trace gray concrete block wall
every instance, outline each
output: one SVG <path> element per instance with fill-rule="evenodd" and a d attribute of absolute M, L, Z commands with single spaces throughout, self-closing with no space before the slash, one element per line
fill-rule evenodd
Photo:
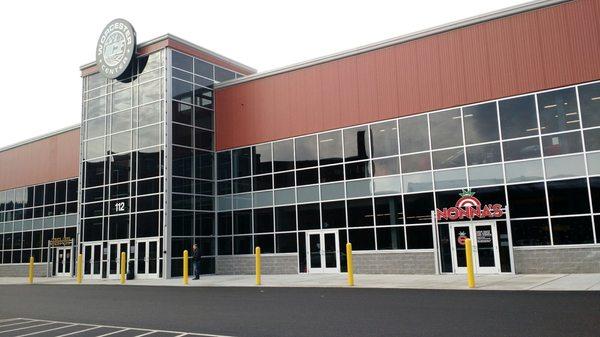
<path fill-rule="evenodd" d="M 250 275 L 255 273 L 255 257 L 252 255 L 234 256 L 216 256 L 216 269 L 214 273 L 224 275 L 238 275 L 243 274 Z M 287 254 L 285 255 L 261 255 L 261 262 L 262 265 L 261 270 L 262 274 L 298 274 L 298 254 Z"/>
<path fill-rule="evenodd" d="M 579 248 L 562 248 L 540 249 L 514 249 L 514 258 L 516 273 L 530 274 L 539 273 L 600 273 L 600 247 L 584 247 Z"/>
<path fill-rule="evenodd" d="M 377 253 L 357 254 L 356 251 L 353 255 L 354 271 L 357 274 L 435 274 L 434 252 L 414 252 L 392 253 Z"/>
<path fill-rule="evenodd" d="M 22 277 L 26 278 L 29 274 L 29 264 L 0 264 L 0 277 Z M 47 263 L 34 263 L 34 277 L 47 277 Z"/>

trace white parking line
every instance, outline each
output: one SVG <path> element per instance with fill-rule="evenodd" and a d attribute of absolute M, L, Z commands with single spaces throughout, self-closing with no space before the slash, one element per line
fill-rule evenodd
<path fill-rule="evenodd" d="M 8 324 L 0 325 L 0 328 L 10 326 L 22 324 L 29 323 L 33 322 L 33 320 L 27 320 L 23 322 L 19 322 Z"/>
<path fill-rule="evenodd" d="M 10 321 L 19 320 L 19 318 L 11 318 L 7 319 L 2 319 L 1 318 L 0 323 L 2 323 Z"/>
<path fill-rule="evenodd" d="M 93 326 L 93 327 L 82 330 L 75 331 L 70 333 L 64 334 L 55 337 L 63 337 L 72 335 L 89 331 L 100 328 L 100 326 Z"/>
<path fill-rule="evenodd" d="M 23 337 L 37 334 L 41 333 L 50 332 L 48 331 L 53 331 L 66 328 L 69 327 L 75 326 L 77 324 L 69 324 L 71 325 L 67 325 L 50 329 L 45 330 L 41 331 L 34 332 L 22 335 L 16 336 L 19 337 Z"/>
<path fill-rule="evenodd" d="M 130 330 L 129 328 L 125 328 L 125 329 L 113 331 L 113 332 L 108 333 L 96 336 L 94 337 L 103 337 L 111 335 L 122 332 Z"/>
<path fill-rule="evenodd" d="M 24 327 L 13 329 L 8 330 L 0 331 L 0 335 L 7 332 L 16 331 L 31 328 L 43 326 L 53 324 L 56 322 L 49 322 L 47 323 L 43 323 L 41 324 Z"/>
<path fill-rule="evenodd" d="M 109 336 L 116 333 L 131 330 L 137 330 L 144 331 L 143 335 L 147 334 L 145 332 L 158 333 L 162 332 L 167 333 L 177 334 L 176 337 L 189 335 L 209 337 L 234 337 L 229 335 L 222 335 L 192 332 L 172 331 L 168 330 L 152 329 L 129 327 L 106 325 L 102 325 L 85 323 L 71 322 L 57 321 L 37 319 L 25 318 L 16 318 L 19 319 L 23 319 L 30 320 L 27 322 L 48 322 L 40 325 L 29 326 L 25 328 L 41 326 L 55 323 L 64 324 L 81 325 L 88 326 L 92 326 L 94 327 L 74 332 L 57 336 L 55 337 L 63 337 L 76 334 L 83 332 L 92 330 L 104 327 L 109 328 L 114 328 L 119 330 L 98 336 L 94 336 L 97 337 Z M 4 332 L 12 331 L 14 330 L 9 330 L 5 331 L 0 331 L 0 335 Z M 21 330 L 19 329 L 13 329 L 16 330 Z M 138 337 L 141 335 L 136 335 Z"/>

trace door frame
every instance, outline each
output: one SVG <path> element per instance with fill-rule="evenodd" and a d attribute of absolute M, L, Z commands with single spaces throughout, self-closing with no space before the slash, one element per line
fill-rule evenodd
<path fill-rule="evenodd" d="M 73 246 L 58 246 L 52 248 L 56 250 L 54 252 L 54 258 L 56 263 L 54 265 L 54 276 L 61 277 L 70 277 L 74 274 L 72 273 L 74 264 L 73 257 Z M 59 273 L 58 269 L 60 260 L 59 257 L 59 251 L 63 251 L 63 254 L 66 254 L 67 251 L 70 255 L 69 264 L 68 262 L 69 267 L 69 271 L 65 272 L 67 264 L 64 260 L 64 257 L 62 262 L 63 272 Z"/>
<path fill-rule="evenodd" d="M 307 273 L 340 273 L 340 261 L 339 238 L 339 229 L 328 229 L 326 230 L 310 230 L 305 232 L 306 256 L 306 263 Z M 325 256 L 323 248 L 325 240 L 324 237 L 325 234 L 335 234 L 336 268 L 329 268 L 325 267 Z M 319 235 L 320 244 L 321 248 L 320 252 L 321 260 L 321 268 L 311 268 L 310 249 L 310 235 Z"/>
<path fill-rule="evenodd" d="M 130 246 L 130 242 L 127 238 L 122 240 L 112 240 L 107 242 L 107 259 L 106 263 L 107 271 L 106 275 L 108 279 L 120 279 L 120 273 L 121 257 L 120 259 L 121 252 L 120 250 L 121 244 L 126 244 L 127 249 L 126 256 L 126 266 L 130 258 L 131 247 Z M 111 246 L 116 244 L 118 248 L 117 258 L 116 265 L 117 263 L 116 269 L 116 273 L 111 275 L 111 268 L 110 264 L 111 254 Z M 127 265 L 126 267 L 126 274 L 127 272 Z"/>
<path fill-rule="evenodd" d="M 473 265 L 475 274 L 501 274 L 500 255 L 499 246 L 500 242 L 498 234 L 496 221 L 487 221 L 483 220 L 481 221 L 455 222 L 448 223 L 450 241 L 452 264 L 454 274 L 466 274 L 466 267 L 458 267 L 456 247 L 457 243 L 455 238 L 454 231 L 454 227 L 469 227 L 469 237 L 471 238 L 473 253 Z M 492 232 L 492 240 L 493 246 L 495 267 L 479 267 L 479 262 L 478 245 L 475 236 L 476 230 L 476 226 L 484 226 L 487 225 L 491 226 Z"/>
<path fill-rule="evenodd" d="M 137 278 L 147 279 L 148 278 L 159 278 L 159 273 L 161 261 L 160 254 L 160 238 L 148 238 L 146 239 L 137 239 L 135 243 L 135 261 L 134 265 L 135 270 L 135 274 Z M 139 243 L 145 243 L 146 252 L 145 256 L 146 266 L 146 272 L 149 266 L 148 261 L 150 242 L 156 242 L 156 273 L 138 273 L 138 265 L 139 247 Z"/>
<path fill-rule="evenodd" d="M 82 259 L 84 264 L 82 270 L 82 277 L 90 279 L 101 279 L 103 274 L 103 242 L 93 242 L 91 243 L 82 243 Z M 95 245 L 100 247 L 99 268 L 99 274 L 93 274 L 94 267 L 93 263 L 94 255 L 94 249 Z M 90 247 L 91 257 L 86 257 L 85 249 L 88 245 Z M 90 274 L 85 274 L 85 265 L 89 263 L 90 269 Z"/>

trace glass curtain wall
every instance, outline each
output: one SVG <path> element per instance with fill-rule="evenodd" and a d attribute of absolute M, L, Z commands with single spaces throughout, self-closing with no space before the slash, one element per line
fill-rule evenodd
<path fill-rule="evenodd" d="M 172 143 L 171 212 L 171 276 L 181 276 L 183 272 L 182 256 L 185 249 L 191 253 L 193 243 L 198 244 L 201 255 L 201 273 L 215 273 L 216 242 L 215 237 L 215 199 L 214 110 L 213 84 L 236 78 L 242 75 L 192 56 L 171 49 L 171 94 L 170 98 Z"/>
<path fill-rule="evenodd" d="M 138 57 L 131 76 L 123 80 L 108 80 L 99 74 L 83 77 L 84 88 L 81 139 L 82 162 L 81 238 L 82 242 L 99 242 L 103 244 L 103 270 L 106 270 L 106 256 L 107 243 L 112 240 L 131 240 L 130 259 L 135 250 L 134 239 L 139 238 L 159 238 L 162 234 L 164 175 L 163 177 L 165 94 L 165 51 L 161 50 L 148 55 Z"/>
<path fill-rule="evenodd" d="M 48 241 L 54 238 L 67 238 L 75 239 L 77 230 L 77 201 L 78 179 L 74 178 L 32 186 L 0 191 L 0 263 L 9 264 L 28 263 L 32 255 L 36 262 L 48 262 Z"/>
<path fill-rule="evenodd" d="M 575 86 L 348 128 L 217 152 L 217 255 L 237 255 L 252 254 L 254 246 L 260 246 L 265 253 L 281 253 L 300 252 L 300 270 L 304 271 L 304 230 L 339 228 L 340 242 L 351 241 L 354 249 L 371 251 L 432 249 L 433 245 L 431 211 L 437 207 L 453 206 L 462 188 L 471 188 L 482 202 L 509 205 L 513 246 L 548 246 L 594 244 L 600 242 L 600 103 L 600 82 Z"/>

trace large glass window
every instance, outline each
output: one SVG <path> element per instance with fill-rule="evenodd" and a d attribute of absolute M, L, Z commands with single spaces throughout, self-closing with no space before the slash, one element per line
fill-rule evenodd
<path fill-rule="evenodd" d="M 377 228 L 377 246 L 378 250 L 397 249 L 405 249 L 404 227 L 385 227 L 383 228 Z"/>
<path fill-rule="evenodd" d="M 231 178 L 231 153 L 228 151 L 224 151 L 226 152 L 221 152 L 217 153 L 217 173 L 218 179 L 227 179 Z"/>
<path fill-rule="evenodd" d="M 373 157 L 378 157 L 389 156 L 398 154 L 398 137 L 396 121 L 391 121 L 389 122 L 379 123 L 370 126 L 371 140 L 371 145 Z"/>
<path fill-rule="evenodd" d="M 368 132 L 368 127 L 366 126 L 359 127 L 343 130 L 344 144 L 344 156 L 346 161 L 352 161 L 357 160 L 366 159 L 370 158 L 370 152 Z"/>
<path fill-rule="evenodd" d="M 271 145 L 270 143 L 252 147 L 253 167 L 253 174 L 259 174 L 268 173 L 272 172 L 272 166 Z"/>
<path fill-rule="evenodd" d="M 262 208 L 260 209 L 254 209 L 254 233 L 269 232 L 274 232 L 273 219 L 273 208 Z"/>
<path fill-rule="evenodd" d="M 580 125 L 579 120 L 579 113 L 577 107 L 577 101 L 575 93 L 575 88 L 568 88 L 544 93 L 538 94 L 538 110 L 541 129 L 542 133 L 548 133 L 571 130 L 577 129 Z"/>
<path fill-rule="evenodd" d="M 252 210 L 243 210 L 241 211 L 234 211 L 233 216 L 234 234 L 244 234 L 252 232 Z"/>
<path fill-rule="evenodd" d="M 395 196 L 375 198 L 375 220 L 377 226 L 400 225 L 404 223 L 403 211 L 402 202 L 402 196 Z"/>
<path fill-rule="evenodd" d="M 405 217 L 407 224 L 416 223 L 431 222 L 431 213 L 434 208 L 434 199 L 433 193 L 420 193 L 418 194 L 410 194 L 404 195 Z"/>
<path fill-rule="evenodd" d="M 317 165 L 317 136 L 308 136 L 304 137 L 295 139 L 295 150 L 296 168 L 302 168 L 309 167 Z"/>
<path fill-rule="evenodd" d="M 461 146 L 461 148 L 457 148 L 444 150 L 435 151 L 432 153 L 433 163 L 433 169 L 441 169 L 454 167 L 465 166 L 464 150 Z"/>
<path fill-rule="evenodd" d="M 511 141 L 503 142 L 502 144 L 503 148 L 504 160 L 507 161 L 524 159 L 531 158 L 536 158 L 541 156 L 539 137 L 529 138 Z"/>
<path fill-rule="evenodd" d="M 548 219 L 544 218 L 543 219 L 523 220 L 515 220 L 511 221 L 511 229 L 513 245 L 516 246 L 525 246 L 550 245 L 550 231 L 548 223 Z"/>
<path fill-rule="evenodd" d="M 583 151 L 582 145 L 581 134 L 579 130 L 575 132 L 565 133 L 546 136 L 542 137 L 542 143 L 544 156 L 549 156 L 581 152 Z"/>
<path fill-rule="evenodd" d="M 433 149 L 436 149 L 463 145 L 462 122 L 460 109 L 454 109 L 433 113 L 429 115 L 431 138 L 431 145 Z"/>
<path fill-rule="evenodd" d="M 403 173 L 408 173 L 422 171 L 431 170 L 430 153 L 418 153 L 420 154 L 406 155 L 401 157 L 401 167 Z"/>
<path fill-rule="evenodd" d="M 232 150 L 233 174 L 234 178 L 239 177 L 247 176 L 251 174 L 251 163 L 250 148 L 244 148 L 240 149 Z"/>
<path fill-rule="evenodd" d="M 284 207 L 275 207 L 275 229 L 277 232 L 290 231 L 296 231 L 296 206 L 286 206 Z"/>
<path fill-rule="evenodd" d="M 463 114 L 465 133 L 465 140 L 466 144 L 472 144 L 497 140 L 499 139 L 498 128 L 498 119 L 496 109 L 496 103 L 492 102 L 463 108 Z"/>
<path fill-rule="evenodd" d="M 491 144 L 486 144 L 474 146 L 470 146 L 466 148 L 466 152 L 467 160 L 468 165 L 475 165 L 493 163 L 501 161 L 500 143 L 489 143 Z"/>
<path fill-rule="evenodd" d="M 583 214 L 591 212 L 590 211 L 587 182 L 586 179 L 573 179 L 569 180 L 552 181 L 547 183 L 549 205 L 551 215 Z"/>
<path fill-rule="evenodd" d="M 592 224 L 590 216 L 581 216 L 579 217 L 568 217 L 552 218 L 551 222 L 552 224 L 552 232 L 553 242 L 555 245 L 572 244 L 585 244 L 594 243 Z"/>
<path fill-rule="evenodd" d="M 320 165 L 325 165 L 330 164 L 337 163 L 342 161 L 342 138 L 341 131 L 336 131 L 332 132 L 326 133 L 318 135 L 319 143 L 319 161 Z"/>
<path fill-rule="evenodd" d="M 408 118 L 399 119 L 400 150 L 401 154 L 429 150 L 429 142 L 428 123 L 426 115 L 421 115 Z"/>
<path fill-rule="evenodd" d="M 313 204 L 305 204 L 297 206 L 298 220 L 298 231 L 306 230 L 319 229 L 321 228 L 320 224 L 319 203 Z"/>
<path fill-rule="evenodd" d="M 589 127 L 596 126 L 600 125 L 600 83 L 593 83 L 595 84 L 584 85 L 578 87 L 581 111 L 582 117 L 583 127 Z"/>
<path fill-rule="evenodd" d="M 346 228 L 346 209 L 344 201 L 337 201 L 335 202 L 322 203 L 322 219 L 323 229 L 334 228 Z"/>
<path fill-rule="evenodd" d="M 294 154 L 293 141 L 291 140 L 282 141 L 273 143 L 273 153 L 274 171 L 282 171 L 294 169 Z"/>
<path fill-rule="evenodd" d="M 508 185 L 507 187 L 510 216 L 514 218 L 526 217 L 543 216 L 547 215 L 546 198 L 544 183 L 529 183 L 531 184 Z"/>
<path fill-rule="evenodd" d="M 538 129 L 535 102 L 535 97 L 532 95 L 499 101 L 499 110 L 502 134 L 502 138 L 506 139 L 529 136 L 538 134 Z"/>

